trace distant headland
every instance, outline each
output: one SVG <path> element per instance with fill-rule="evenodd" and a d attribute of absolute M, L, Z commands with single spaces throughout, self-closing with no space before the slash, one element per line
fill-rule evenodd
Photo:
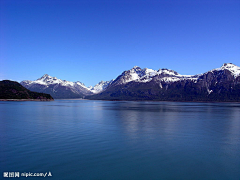
<path fill-rule="evenodd" d="M 3 101 L 50 101 L 54 100 L 51 95 L 43 93 L 34 92 L 27 89 L 17 82 L 8 80 L 2 80 L 4 81 L 0 81 L 0 100 Z"/>

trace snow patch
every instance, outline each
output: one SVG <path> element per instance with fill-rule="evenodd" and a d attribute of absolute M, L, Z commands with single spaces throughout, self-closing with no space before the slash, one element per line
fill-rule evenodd
<path fill-rule="evenodd" d="M 153 77 L 157 76 L 159 77 L 161 81 L 169 82 L 173 82 L 182 80 L 186 79 L 190 79 L 196 82 L 199 76 L 193 75 L 182 75 L 180 74 L 175 71 L 168 69 L 159 69 L 158 71 L 156 70 L 146 68 L 142 69 L 140 67 L 136 66 L 133 67 L 133 68 L 127 71 L 125 71 L 119 76 L 117 84 L 124 84 L 128 83 L 132 81 L 138 82 L 145 83 L 152 81 Z"/>
<path fill-rule="evenodd" d="M 96 94 L 101 92 L 107 88 L 114 80 L 110 80 L 112 81 L 102 81 L 97 84 L 93 87 L 89 87 L 88 89 L 92 92 Z"/>
<path fill-rule="evenodd" d="M 237 66 L 231 63 L 225 63 L 219 68 L 217 68 L 210 71 L 216 71 L 225 70 L 225 69 L 230 71 L 235 78 L 239 76 L 240 76 L 240 67 Z"/>
<path fill-rule="evenodd" d="M 72 88 L 73 87 L 77 87 L 79 86 L 85 89 L 87 89 L 87 87 L 82 83 L 78 81 L 76 82 L 72 82 L 64 80 L 59 79 L 55 77 L 50 76 L 47 74 L 44 75 L 40 78 L 34 81 L 23 81 L 24 83 L 29 85 L 34 84 L 39 84 L 47 86 L 52 85 L 56 85 L 54 84 L 64 86 Z"/>

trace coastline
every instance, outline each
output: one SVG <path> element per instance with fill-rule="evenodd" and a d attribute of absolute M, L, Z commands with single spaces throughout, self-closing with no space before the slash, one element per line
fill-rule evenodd
<path fill-rule="evenodd" d="M 0 99 L 0 101 L 54 101 L 54 99 Z"/>
<path fill-rule="evenodd" d="M 69 98 L 71 99 L 56 99 L 58 100 L 88 100 L 92 101 L 90 100 L 101 101 L 121 101 L 138 102 L 184 102 L 201 103 L 240 103 L 239 101 L 167 101 L 161 100 L 163 101 L 157 100 L 120 100 L 114 99 L 116 100 L 104 99 L 89 99 L 75 98 L 77 99 L 73 98 L 74 99 Z M 0 101 L 54 101 L 55 99 L 0 99 Z"/>

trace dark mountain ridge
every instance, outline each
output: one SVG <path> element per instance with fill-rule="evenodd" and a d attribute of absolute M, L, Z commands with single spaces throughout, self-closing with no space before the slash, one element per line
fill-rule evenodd
<path fill-rule="evenodd" d="M 0 99 L 25 99 L 46 100 L 53 100 L 53 99 L 49 94 L 33 92 L 27 89 L 17 82 L 8 80 L 2 80 L 4 81 L 0 81 Z"/>

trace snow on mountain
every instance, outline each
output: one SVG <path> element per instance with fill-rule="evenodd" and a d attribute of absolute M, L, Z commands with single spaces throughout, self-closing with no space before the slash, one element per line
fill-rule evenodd
<path fill-rule="evenodd" d="M 225 70 L 229 70 L 232 74 L 234 77 L 240 76 L 240 67 L 237 66 L 231 63 L 225 63 L 219 68 L 214 69 L 211 71 L 217 70 L 215 71 Z"/>
<path fill-rule="evenodd" d="M 240 76 L 240 67 L 237 66 L 231 63 L 225 63 L 219 68 L 214 69 L 202 74 L 194 75 L 182 75 L 173 70 L 167 69 L 163 69 L 155 70 L 147 68 L 143 69 L 135 65 L 132 69 L 125 71 L 114 80 L 108 81 L 102 81 L 97 84 L 93 87 L 87 87 L 82 83 L 78 81 L 76 82 L 72 82 L 64 80 L 59 79 L 55 77 L 49 76 L 47 73 L 40 78 L 34 81 L 25 80 L 21 82 L 22 85 L 30 90 L 39 92 L 50 93 L 54 96 L 57 92 L 60 95 L 56 97 L 62 97 L 62 93 L 67 93 L 63 96 L 68 98 L 68 94 L 75 94 L 84 96 L 86 95 L 97 94 L 104 91 L 109 87 L 126 84 L 130 82 L 146 83 L 149 82 L 158 83 L 163 84 L 161 83 L 170 84 L 175 83 L 178 81 L 186 81 L 194 83 L 198 83 L 198 81 L 202 81 L 205 78 L 211 78 L 216 77 L 219 73 L 224 75 L 225 70 L 230 72 L 233 77 L 236 78 Z M 75 97 L 75 95 L 71 95 L 71 97 Z"/>
<path fill-rule="evenodd" d="M 193 82 L 197 82 L 198 78 L 204 74 L 192 75 L 182 75 L 172 70 L 164 68 L 165 69 L 159 69 L 158 71 L 151 69 L 146 68 L 142 69 L 138 66 L 134 66 L 133 68 L 127 71 L 124 71 L 112 84 L 116 85 L 119 84 L 125 84 L 132 81 L 139 82 L 150 82 L 153 78 L 157 78 L 158 80 L 163 81 L 169 83 L 184 80 L 192 80 Z M 206 73 L 210 72 L 215 71 L 229 70 L 235 78 L 239 76 L 240 76 L 240 67 L 237 66 L 231 63 L 225 63 L 219 68 L 217 68 L 207 72 Z"/>
<path fill-rule="evenodd" d="M 191 79 L 196 80 L 198 76 L 196 75 L 182 75 L 178 73 L 175 71 L 168 69 L 159 69 L 158 71 L 156 70 L 146 68 L 142 69 L 140 67 L 136 66 L 133 67 L 133 68 L 127 71 L 125 71 L 119 76 L 116 79 L 112 84 L 117 85 L 121 84 L 125 84 L 132 81 L 146 83 L 144 82 L 149 82 L 154 78 L 152 77 L 157 77 L 159 80 L 167 82 L 172 82 L 179 81 L 185 79 Z"/>
<path fill-rule="evenodd" d="M 125 84 L 132 81 L 139 81 L 146 82 L 150 80 L 151 78 L 157 74 L 157 71 L 155 70 L 150 69 L 146 68 L 142 69 L 140 67 L 136 66 L 135 65 L 132 69 L 125 71 L 119 76 L 116 79 L 116 80 L 112 83 L 116 85 L 121 84 Z"/>
<path fill-rule="evenodd" d="M 239 89 L 240 91 L 240 67 L 237 66 L 231 63 L 225 63 L 219 68 L 211 70 L 201 74 L 193 75 L 182 75 L 172 70 L 168 69 L 159 69 L 158 71 L 151 69 L 146 68 L 142 69 L 136 66 L 129 70 L 125 71 L 120 75 L 102 92 L 88 97 L 89 99 L 112 100 L 144 100 L 175 101 L 202 101 L 221 102 L 234 101 L 240 102 Z"/>
<path fill-rule="evenodd" d="M 63 86 L 74 87 L 81 86 L 83 88 L 87 89 L 87 87 L 82 83 L 78 81 L 76 82 L 72 82 L 64 80 L 59 79 L 55 77 L 50 76 L 47 74 L 44 75 L 40 78 L 35 81 L 23 81 L 25 82 L 29 84 L 29 85 L 32 84 L 40 84 L 48 86 L 54 84 L 59 84 Z"/>
<path fill-rule="evenodd" d="M 67 93 L 63 96 L 66 97 L 68 97 L 68 93 L 70 97 L 76 97 L 79 95 L 89 95 L 93 93 L 82 83 L 78 81 L 76 82 L 72 82 L 64 80 L 59 79 L 55 77 L 49 76 L 47 73 L 40 78 L 34 81 L 28 81 L 30 80 L 22 81 L 23 82 L 19 83 L 28 89 L 33 91 L 49 93 L 54 97 L 61 98 L 63 97 L 62 94 Z"/>
<path fill-rule="evenodd" d="M 114 80 L 110 80 L 112 81 L 102 81 L 97 84 L 93 87 L 89 87 L 89 90 L 94 93 L 99 93 L 106 89 Z"/>
<path fill-rule="evenodd" d="M 71 89 L 71 91 L 77 94 L 82 93 L 86 94 L 93 93 L 98 93 L 106 89 L 114 80 L 108 81 L 102 81 L 97 84 L 93 87 L 87 87 L 82 83 L 78 81 L 76 82 L 72 82 L 64 80 L 59 79 L 55 77 L 49 76 L 47 73 L 40 78 L 34 81 L 26 80 L 21 82 L 21 84 L 25 86 L 26 88 L 31 89 L 31 87 L 35 87 L 36 85 L 40 85 L 44 86 L 43 89 L 47 89 L 49 86 L 53 86 L 52 90 L 53 92 L 57 91 L 56 89 L 60 86 L 67 87 Z"/>

